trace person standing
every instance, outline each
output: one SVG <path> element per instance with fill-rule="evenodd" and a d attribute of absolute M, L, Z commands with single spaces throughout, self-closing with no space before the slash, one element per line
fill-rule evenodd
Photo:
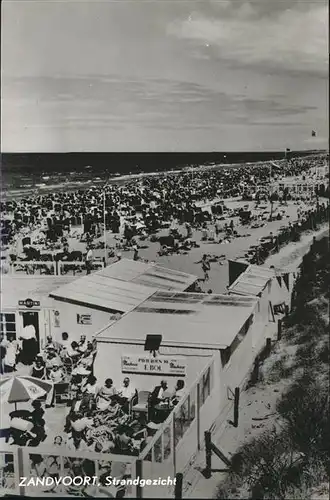
<path fill-rule="evenodd" d="M 33 363 L 38 353 L 38 343 L 36 337 L 36 330 L 33 324 L 27 325 L 24 329 L 24 335 L 22 334 L 22 348 L 20 354 L 20 360 L 23 364 L 31 366 Z"/>
<path fill-rule="evenodd" d="M 216 220 L 215 227 L 215 233 L 217 238 L 219 238 L 219 237 L 221 230 L 221 226 L 219 222 L 217 221 Z"/>
<path fill-rule="evenodd" d="M 88 246 L 87 249 L 86 259 L 85 264 L 86 262 L 86 267 L 87 275 L 90 274 L 91 274 L 92 268 L 93 258 L 93 254 L 92 250 L 90 246 Z"/>
<path fill-rule="evenodd" d="M 186 224 L 187 235 L 187 239 L 193 238 L 191 237 L 193 236 L 191 224 L 188 221 Z"/>
<path fill-rule="evenodd" d="M 6 350 L 3 363 L 4 365 L 4 373 L 11 373 L 15 371 L 16 371 L 16 361 L 19 349 L 18 344 L 14 337 L 15 336 L 8 336 L 7 339 L 3 339 L 1 343 L 1 346 Z"/>
<path fill-rule="evenodd" d="M 133 248 L 134 251 L 133 258 L 134 261 L 138 261 L 139 260 L 139 256 L 138 249 L 136 245 L 134 245 Z"/>
<path fill-rule="evenodd" d="M 205 253 L 202 258 L 201 264 L 203 273 L 204 273 L 204 281 L 208 281 L 209 279 L 210 264 L 209 261 L 208 257 Z"/>

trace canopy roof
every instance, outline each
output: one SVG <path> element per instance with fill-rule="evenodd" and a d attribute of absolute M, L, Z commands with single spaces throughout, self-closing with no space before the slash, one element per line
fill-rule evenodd
<path fill-rule="evenodd" d="M 258 296 L 262 292 L 267 285 L 267 283 L 275 277 L 277 273 L 276 273 L 275 269 L 263 268 L 259 266 L 254 265 L 250 265 L 246 270 L 241 273 L 238 277 L 228 288 L 229 293 L 240 294 L 238 295 Z"/>
<path fill-rule="evenodd" d="M 245 323 L 254 312 L 257 302 L 254 297 L 244 297 L 224 295 L 188 293 L 157 292 L 119 320 L 112 323 L 95 336 L 98 341 L 109 341 L 132 344 L 144 344 L 147 334 L 161 334 L 163 338 L 162 345 L 208 349 L 223 349 L 231 345 L 236 336 Z"/>
<path fill-rule="evenodd" d="M 52 307 L 53 303 L 48 297 L 51 291 L 76 279 L 72 276 L 66 276 L 62 277 L 54 276 L 31 276 L 3 275 L 1 278 L 1 309 L 3 312 L 6 308 L 10 308 L 18 306 L 18 301 L 28 299 L 37 300 L 41 302 L 41 306 L 46 307 Z"/>
<path fill-rule="evenodd" d="M 107 312 L 118 312 L 123 313 L 128 312 L 155 293 L 159 289 L 180 291 L 185 290 L 196 281 L 197 277 L 182 272 L 164 268 L 155 264 L 145 263 L 124 259 L 112 265 L 92 274 L 84 276 L 69 284 L 52 291 L 49 296 L 58 300 Z"/>

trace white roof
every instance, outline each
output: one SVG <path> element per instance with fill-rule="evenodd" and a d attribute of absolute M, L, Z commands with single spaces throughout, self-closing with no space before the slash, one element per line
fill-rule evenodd
<path fill-rule="evenodd" d="M 164 268 L 155 264 L 147 264 L 126 259 L 124 259 L 112 265 L 92 274 L 84 276 L 71 283 L 52 291 L 50 297 L 63 301 L 108 312 L 120 312 L 125 313 L 131 310 L 160 289 L 181 291 L 187 289 L 190 285 L 196 281 L 197 277 L 182 272 Z"/>
<path fill-rule="evenodd" d="M 12 308 L 18 306 L 18 301 L 28 299 L 37 300 L 41 302 L 41 306 L 47 307 L 52 305 L 52 301 L 49 300 L 49 293 L 60 286 L 66 284 L 75 279 L 73 276 L 57 277 L 59 276 L 17 276 L 3 275 L 1 278 L 1 310 L 3 311 L 8 307 Z"/>
<path fill-rule="evenodd" d="M 139 261 L 135 261 L 127 259 L 123 259 L 99 271 L 98 274 L 104 276 L 127 282 L 139 284 L 152 287 L 156 290 L 171 290 L 184 291 L 197 280 L 197 276 L 171 269 L 165 268 L 155 263 L 146 263 Z"/>
<path fill-rule="evenodd" d="M 254 265 L 250 265 L 246 270 L 242 272 L 234 282 L 228 288 L 229 293 L 232 293 L 241 295 L 256 296 L 262 292 L 266 286 L 269 281 L 273 279 L 276 275 L 275 269 L 262 268 L 262 267 Z"/>
<path fill-rule="evenodd" d="M 81 279 L 65 285 L 50 293 L 50 297 L 58 300 L 107 312 L 127 312 L 145 300 L 155 292 L 149 287 L 105 277 L 96 273 L 89 275 L 85 277 L 89 279 Z"/>
<path fill-rule="evenodd" d="M 239 331 L 254 311 L 258 300 L 253 297 L 244 297 L 225 295 L 185 293 L 157 292 L 131 312 L 111 324 L 96 335 L 96 339 L 103 342 L 107 339 L 116 342 L 132 344 L 144 344 L 147 333 L 159 334 L 163 336 L 162 345 L 200 348 L 209 349 L 222 349 L 230 346 Z"/>

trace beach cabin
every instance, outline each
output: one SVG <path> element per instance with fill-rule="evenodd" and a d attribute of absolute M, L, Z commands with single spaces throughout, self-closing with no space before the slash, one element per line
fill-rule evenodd
<path fill-rule="evenodd" d="M 229 281 L 228 292 L 230 296 L 253 296 L 259 298 L 259 308 L 265 323 L 274 323 L 284 315 L 286 307 L 291 310 L 291 298 L 296 275 L 297 273 L 289 270 L 285 271 L 253 265 L 244 264 L 243 262 L 229 262 Z"/>
<path fill-rule="evenodd" d="M 232 407 L 235 388 L 242 385 L 250 371 L 259 347 L 265 339 L 265 326 L 258 310 L 258 300 L 254 297 L 158 291 L 128 313 L 94 335 L 98 346 L 95 367 L 95 375 L 101 382 L 109 377 L 113 379 L 114 386 L 119 386 L 126 375 L 134 386 L 140 394 L 144 390 L 150 393 L 165 379 L 170 393 L 178 380 L 184 380 L 184 394 L 176 407 L 165 415 L 165 419 L 150 442 L 140 455 L 142 462 L 143 477 L 173 477 L 176 472 L 184 472 L 190 460 L 203 445 L 204 431 L 210 429 L 219 419 L 225 421 Z M 163 489 L 149 487 L 143 491 L 144 497 L 153 497 L 165 494 Z M 159 348 L 150 351 L 150 338 L 158 339 Z"/>
<path fill-rule="evenodd" d="M 72 339 L 84 334 L 89 338 L 97 331 L 114 320 L 118 320 L 122 315 L 130 311 L 147 299 L 158 290 L 184 291 L 190 289 L 197 280 L 196 276 L 169 269 L 164 268 L 156 264 L 123 259 L 92 274 L 81 277 L 51 292 L 49 296 L 55 303 L 60 315 L 63 326 Z"/>
<path fill-rule="evenodd" d="M 57 331 L 62 332 L 59 312 L 56 308 L 56 302 L 48 296 L 52 290 L 71 281 L 76 278 L 71 276 L 63 277 L 57 277 L 5 275 L 1 277 L 1 337 L 5 337 L 9 334 L 13 335 L 18 340 L 24 327 L 30 325 L 34 326 L 39 349 L 42 347 L 47 335 L 56 335 Z"/>

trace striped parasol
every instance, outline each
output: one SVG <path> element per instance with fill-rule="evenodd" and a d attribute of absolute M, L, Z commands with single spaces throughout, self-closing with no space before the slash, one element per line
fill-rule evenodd
<path fill-rule="evenodd" d="M 1 377 L 0 382 L 0 400 L 1 404 L 6 403 L 15 403 L 15 409 L 18 402 L 26 402 L 40 398 L 49 392 L 52 388 L 52 384 L 36 378 L 28 376 L 14 376 L 10 377 Z"/>

